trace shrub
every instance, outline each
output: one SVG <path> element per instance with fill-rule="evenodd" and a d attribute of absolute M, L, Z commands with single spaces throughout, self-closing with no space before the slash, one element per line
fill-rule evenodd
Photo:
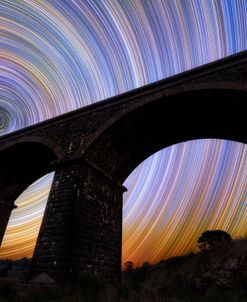
<path fill-rule="evenodd" d="M 220 245 L 223 243 L 230 242 L 232 241 L 232 239 L 230 235 L 224 231 L 220 230 L 209 230 L 202 233 L 202 234 L 198 240 L 197 242 L 198 244 L 198 248 L 201 250 L 207 250 L 218 247 Z"/>

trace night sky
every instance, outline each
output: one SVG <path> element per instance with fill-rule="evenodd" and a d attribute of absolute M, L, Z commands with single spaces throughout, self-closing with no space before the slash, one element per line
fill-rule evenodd
<path fill-rule="evenodd" d="M 7 133 L 153 82 L 232 54 L 247 49 L 247 0 L 125 0 L 119 1 L 93 0 L 89 1 L 83 0 L 0 0 L 0 136 Z M 144 261 L 156 262 L 162 259 L 185 254 L 196 250 L 196 242 L 201 233 L 208 229 L 221 229 L 230 233 L 233 238 L 247 236 L 247 147 L 241 143 L 210 139 L 192 141 L 172 146 L 154 154 L 133 171 L 124 183 L 129 191 L 124 195 L 123 218 L 123 262 L 130 260 L 139 265 Z M 18 207 L 12 214 L 0 253 L 0 258 L 31 256 L 35 244 L 53 176 L 53 172 L 39 180 L 23 193 L 15 203 Z"/>

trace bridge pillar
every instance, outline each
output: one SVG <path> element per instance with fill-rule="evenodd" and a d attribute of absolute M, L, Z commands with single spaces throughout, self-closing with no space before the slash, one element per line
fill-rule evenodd
<path fill-rule="evenodd" d="M 17 207 L 13 204 L 11 204 L 1 199 L 0 200 L 0 245 L 1 245 L 5 232 L 9 219 L 10 216 L 13 209 Z"/>
<path fill-rule="evenodd" d="M 124 191 L 124 187 L 116 183 L 96 167 L 85 161 L 65 163 L 62 167 L 57 168 L 54 178 L 33 258 L 31 266 L 30 275 L 34 276 L 42 272 L 46 272 L 49 275 L 59 284 L 72 285 L 78 282 L 82 273 L 87 272 L 93 273 L 100 279 L 108 283 L 115 283 L 120 281 L 121 273 L 122 222 L 122 196 Z"/>

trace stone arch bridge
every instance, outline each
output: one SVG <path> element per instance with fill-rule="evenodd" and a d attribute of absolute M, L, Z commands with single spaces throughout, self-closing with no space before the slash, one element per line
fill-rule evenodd
<path fill-rule="evenodd" d="M 247 51 L 237 54 L 135 90 L 6 135 L 0 138 L 0 243 L 2 240 L 8 220 L 16 199 L 27 187 L 40 177 L 51 171 L 56 171 L 33 257 L 31 268 L 31 277 L 45 271 L 59 284 L 68 284 L 76 282 L 81 272 L 89 271 L 95 273 L 100 278 L 108 282 L 119 282 L 121 274 L 122 218 L 122 196 L 125 189 L 122 184 L 126 178 L 139 163 L 158 150 L 183 141 L 202 138 L 215 138 L 232 140 L 247 143 L 247 113 L 246 109 L 247 99 Z"/>

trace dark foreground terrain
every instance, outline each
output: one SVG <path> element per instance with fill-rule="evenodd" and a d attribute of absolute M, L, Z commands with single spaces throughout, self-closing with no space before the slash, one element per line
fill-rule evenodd
<path fill-rule="evenodd" d="M 154 265 L 146 263 L 141 267 L 135 269 L 130 265 L 123 274 L 123 278 L 122 285 L 118 288 L 114 288 L 106 287 L 93 276 L 88 274 L 81 275 L 81 286 L 73 291 L 68 291 L 64 292 L 52 286 L 45 289 L 41 287 L 34 287 L 19 281 L 6 277 L 2 277 L 0 281 L 0 302 L 5 302 L 9 301 L 14 302 L 26 302 L 33 301 L 38 302 L 45 301 L 49 302 L 53 301 L 64 302 L 89 302 L 93 301 L 106 302 L 122 302 L 126 301 L 137 302 L 162 302 L 215 302 L 247 302 L 247 240 L 237 240 L 214 249 L 181 257 L 172 258 Z"/>

